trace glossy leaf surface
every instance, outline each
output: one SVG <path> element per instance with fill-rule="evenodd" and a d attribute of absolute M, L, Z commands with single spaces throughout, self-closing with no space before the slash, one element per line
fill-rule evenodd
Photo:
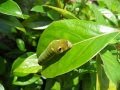
<path fill-rule="evenodd" d="M 117 34 L 118 36 L 118 32 L 112 32 L 114 33 L 105 34 L 101 35 L 88 39 L 85 40 L 75 44 L 60 60 L 55 63 L 54 63 L 46 68 L 46 69 L 42 71 L 42 75 L 48 78 L 52 78 L 59 75 L 63 74 L 72 70 L 79 67 L 80 66 L 84 64 L 91 59 L 103 49 Z"/>
<path fill-rule="evenodd" d="M 39 40 L 37 48 L 37 56 L 38 56 L 45 50 L 47 46 L 52 40 L 59 39 L 66 39 L 73 43 L 73 44 L 81 41 L 85 39 L 87 39 L 101 34 L 106 33 L 112 32 L 116 31 L 116 29 L 101 25 L 95 23 L 90 21 L 80 20 L 72 19 L 70 20 L 62 20 L 54 22 L 44 31 Z"/>
<path fill-rule="evenodd" d="M 23 18 L 22 12 L 20 8 L 17 3 L 12 0 L 7 0 L 7 1 L 1 4 L 0 5 L 0 13 L 1 13 L 9 15 L 16 16 L 22 18 Z"/>
<path fill-rule="evenodd" d="M 13 74 L 17 76 L 25 76 L 31 73 L 37 73 L 42 67 L 38 64 L 38 60 L 37 59 L 36 54 L 32 53 L 27 53 L 17 58 L 13 64 L 12 69 Z"/>

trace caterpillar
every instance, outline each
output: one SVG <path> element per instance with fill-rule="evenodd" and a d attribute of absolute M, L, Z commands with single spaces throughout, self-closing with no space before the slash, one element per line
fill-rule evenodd
<path fill-rule="evenodd" d="M 38 61 L 39 65 L 43 65 L 45 63 L 49 61 L 47 60 L 50 60 L 54 55 L 62 53 L 67 50 L 71 48 L 72 47 L 72 43 L 69 41 L 64 39 L 60 39 L 58 40 L 54 40 L 51 42 L 50 43 L 47 47 L 41 54 L 38 58 Z"/>

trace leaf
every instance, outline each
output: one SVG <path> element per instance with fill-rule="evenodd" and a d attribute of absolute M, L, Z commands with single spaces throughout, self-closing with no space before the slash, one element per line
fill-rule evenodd
<path fill-rule="evenodd" d="M 90 21 L 86 21 L 82 20 L 70 19 L 72 20 L 62 20 L 54 22 L 50 25 L 49 26 L 42 34 L 39 40 L 37 48 L 37 56 L 41 55 L 39 54 L 41 53 L 45 50 L 47 46 L 52 40 L 59 39 L 66 39 L 73 43 L 73 44 L 81 41 L 85 39 L 93 37 L 104 33 L 108 33 L 111 32 L 116 31 L 116 29 L 105 26 L 100 25 Z"/>
<path fill-rule="evenodd" d="M 10 33 L 15 29 L 13 27 L 8 25 L 4 22 L 3 23 L 0 19 L 0 25 L 1 29 L 0 27 L 0 33 L 9 34 L 10 36 Z"/>
<path fill-rule="evenodd" d="M 55 90 L 60 90 L 61 88 L 60 82 L 56 81 L 53 79 L 48 79 L 46 82 L 45 90 L 50 90 L 48 89 Z"/>
<path fill-rule="evenodd" d="M 35 6 L 30 10 L 33 11 L 43 13 L 45 13 L 45 11 L 43 7 L 44 6 L 37 5 Z"/>
<path fill-rule="evenodd" d="M 96 73 L 88 73 L 83 75 L 82 84 L 82 88 L 84 88 L 84 90 L 97 90 L 96 87 Z"/>
<path fill-rule="evenodd" d="M 96 90 L 117 90 L 117 85 L 116 85 L 109 79 L 108 78 L 105 73 L 102 62 L 101 63 L 101 58 L 99 56 L 98 54 L 96 59 L 97 61 L 96 69 L 97 67 L 96 80 Z"/>
<path fill-rule="evenodd" d="M 114 38 L 115 38 L 116 35 L 118 35 L 118 32 L 114 32 L 112 33 L 104 34 L 88 39 L 85 40 L 77 43 L 73 45 L 73 47 L 61 58 L 60 59 L 60 60 L 50 65 L 41 72 L 41 74 L 47 78 L 52 78 L 57 76 L 68 72 L 74 69 L 79 67 L 87 62 L 91 59 L 102 50 L 105 46 L 109 44 L 110 41 Z"/>
<path fill-rule="evenodd" d="M 44 16 L 39 16 L 39 14 L 35 15 L 37 14 L 34 15 L 27 19 L 22 22 L 22 24 L 26 27 L 31 29 L 40 30 L 45 28 L 52 22 L 50 18 L 46 17 L 43 15 Z"/>
<path fill-rule="evenodd" d="M 0 83 L 0 90 L 5 90 L 4 86 Z"/>
<path fill-rule="evenodd" d="M 60 14 L 57 12 L 53 10 L 52 9 L 48 11 L 43 9 L 45 8 L 44 7 L 39 5 L 37 5 L 30 10 L 32 11 L 43 13 L 46 13 L 49 18 L 53 20 L 57 20 L 60 19 Z"/>
<path fill-rule="evenodd" d="M 11 0 L 7 0 L 7 1 L 1 4 L 0 5 L 0 13 L 1 13 L 14 16 L 18 17 L 23 18 L 22 12 L 20 8 L 17 3 Z"/>
<path fill-rule="evenodd" d="M 98 2 L 104 2 L 104 4 L 106 4 L 109 9 L 115 12 L 116 12 L 120 13 L 120 4 L 119 0 L 98 0 Z"/>
<path fill-rule="evenodd" d="M 18 85 L 22 86 L 31 84 L 38 80 L 40 80 L 40 76 L 38 75 L 33 75 L 31 78 L 25 81 L 21 81 L 17 80 L 19 78 L 15 76 L 13 82 L 14 85 Z"/>
<path fill-rule="evenodd" d="M 19 50 L 24 51 L 26 51 L 25 44 L 23 40 L 21 39 L 16 39 L 17 47 L 18 45 Z"/>
<path fill-rule="evenodd" d="M 93 12 L 95 16 L 96 20 L 96 22 L 100 24 L 107 25 L 107 23 L 105 19 L 101 13 L 100 12 L 98 8 L 99 7 L 94 4 L 88 4 L 88 5 Z"/>
<path fill-rule="evenodd" d="M 51 20 L 55 21 L 60 19 L 61 17 L 61 15 L 57 12 L 55 10 L 49 9 L 51 10 L 47 11 L 47 15 Z"/>
<path fill-rule="evenodd" d="M 26 31 L 22 24 L 20 22 L 16 17 L 9 16 L 3 15 L 5 16 L 1 16 L 0 21 L 1 22 L 2 22 L 12 27 L 14 27 L 19 30 L 25 33 L 26 33 Z"/>
<path fill-rule="evenodd" d="M 16 59 L 12 66 L 12 69 L 13 75 L 18 76 L 25 76 L 31 73 L 37 73 L 42 67 L 38 64 L 38 60 L 35 53 L 29 53 L 31 52 L 27 53 L 21 56 Z"/>
<path fill-rule="evenodd" d="M 107 50 L 105 53 L 101 54 L 101 58 L 103 62 L 103 66 L 106 74 L 108 78 L 116 84 L 117 84 L 118 81 L 120 81 L 120 64 L 117 59 L 118 59 L 116 55 L 114 55 L 109 51 Z"/>
<path fill-rule="evenodd" d="M 99 11 L 108 19 L 116 25 L 118 26 L 118 24 L 116 16 L 108 9 L 103 8 L 99 8 Z"/>

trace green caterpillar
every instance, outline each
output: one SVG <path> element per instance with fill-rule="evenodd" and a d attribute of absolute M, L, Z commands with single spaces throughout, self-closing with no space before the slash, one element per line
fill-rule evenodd
<path fill-rule="evenodd" d="M 53 40 L 41 54 L 38 59 L 38 63 L 41 65 L 42 65 L 55 55 L 55 54 L 59 54 L 71 48 L 72 46 L 71 42 L 67 40 L 63 39 L 58 39 L 60 40 Z"/>

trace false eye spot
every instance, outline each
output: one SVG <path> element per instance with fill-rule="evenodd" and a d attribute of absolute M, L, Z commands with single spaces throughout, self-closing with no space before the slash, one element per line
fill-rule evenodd
<path fill-rule="evenodd" d="M 59 47 L 58 50 L 58 52 L 62 53 L 63 51 L 62 47 Z"/>
<path fill-rule="evenodd" d="M 61 51 L 62 50 L 61 46 L 59 49 L 58 47 L 58 51 Z"/>

